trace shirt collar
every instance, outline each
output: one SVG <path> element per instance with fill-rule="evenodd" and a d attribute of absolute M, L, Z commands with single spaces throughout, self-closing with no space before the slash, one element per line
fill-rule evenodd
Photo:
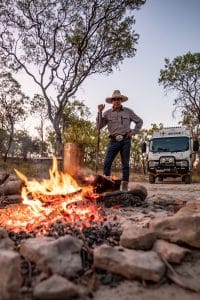
<path fill-rule="evenodd" d="M 124 109 L 124 108 L 121 104 L 120 111 L 123 111 Z M 117 111 L 113 108 L 112 106 L 112 111 Z"/>

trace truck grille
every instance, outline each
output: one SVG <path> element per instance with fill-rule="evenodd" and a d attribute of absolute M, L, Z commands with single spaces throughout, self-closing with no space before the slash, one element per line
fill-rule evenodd
<path fill-rule="evenodd" d="M 175 158 L 172 156 L 164 156 L 166 157 L 161 157 L 160 160 L 160 165 L 165 166 L 174 166 L 175 164 Z"/>

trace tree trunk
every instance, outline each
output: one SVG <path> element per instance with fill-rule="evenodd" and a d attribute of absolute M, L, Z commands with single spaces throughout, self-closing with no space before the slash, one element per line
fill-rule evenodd
<path fill-rule="evenodd" d="M 54 128 L 56 136 L 56 140 L 55 153 L 57 156 L 61 156 L 62 158 L 63 154 L 63 147 L 62 138 L 61 129 L 55 124 L 54 123 Z"/>
<path fill-rule="evenodd" d="M 7 160 L 8 154 L 12 144 L 14 132 L 14 126 L 12 122 L 11 127 L 10 134 L 8 142 L 7 150 L 5 152 L 4 158 L 4 162 L 8 161 Z"/>
<path fill-rule="evenodd" d="M 66 143 L 64 146 L 64 152 L 63 167 L 63 171 L 70 174 L 72 177 L 77 178 L 82 175 L 83 165 L 84 164 L 83 157 L 83 153 L 84 153 L 82 148 L 81 145 L 74 143 Z"/>

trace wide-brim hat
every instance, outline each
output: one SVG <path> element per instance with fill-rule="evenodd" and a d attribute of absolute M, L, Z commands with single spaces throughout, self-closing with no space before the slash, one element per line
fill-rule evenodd
<path fill-rule="evenodd" d="M 108 97 L 104 100 L 108 103 L 112 103 L 112 100 L 116 98 L 120 98 L 122 102 L 124 102 L 128 100 L 128 97 L 121 94 L 119 90 L 114 90 L 114 91 L 111 97 Z"/>

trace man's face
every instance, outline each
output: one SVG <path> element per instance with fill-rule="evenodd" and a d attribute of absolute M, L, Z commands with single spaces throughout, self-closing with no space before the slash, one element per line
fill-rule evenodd
<path fill-rule="evenodd" d="M 122 99 L 120 98 L 113 98 L 112 100 L 112 104 L 114 109 L 119 109 L 121 107 Z"/>

